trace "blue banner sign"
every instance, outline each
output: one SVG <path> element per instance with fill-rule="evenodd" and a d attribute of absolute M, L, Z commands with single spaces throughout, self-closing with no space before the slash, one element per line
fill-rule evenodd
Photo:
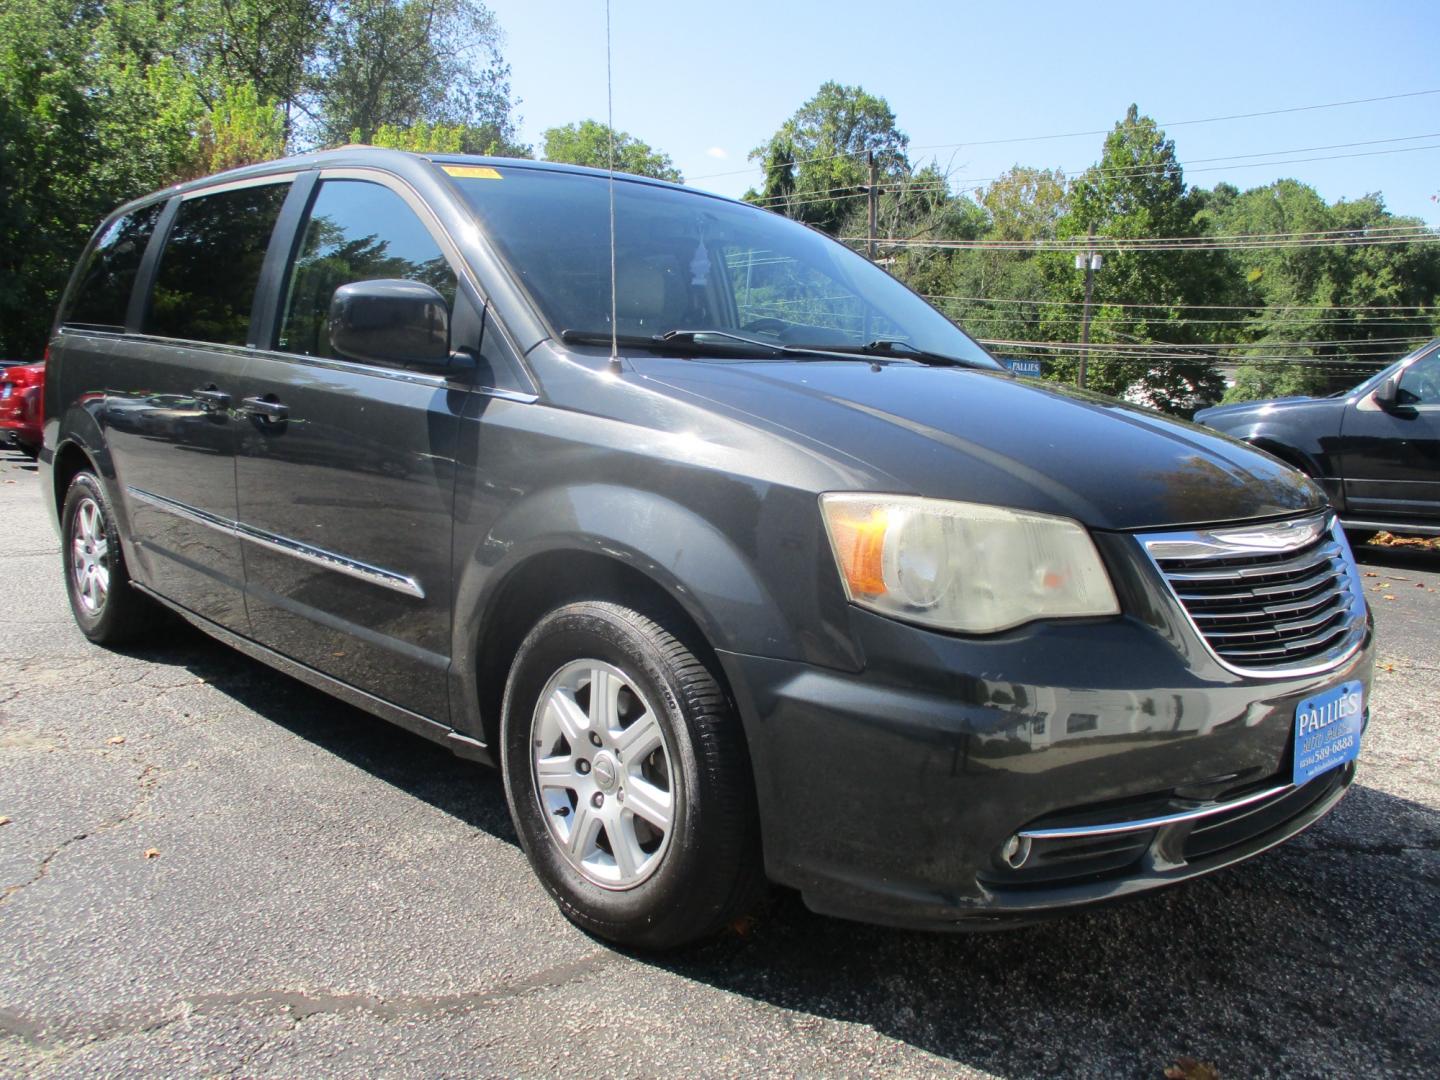
<path fill-rule="evenodd" d="M 1016 375 L 1031 377 L 1040 377 L 1042 373 L 1042 361 L 1038 359 L 1021 359 L 1000 357 L 999 362 Z"/>

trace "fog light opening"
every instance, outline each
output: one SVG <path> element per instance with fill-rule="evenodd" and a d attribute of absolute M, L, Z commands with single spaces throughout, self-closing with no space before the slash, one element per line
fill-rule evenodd
<path fill-rule="evenodd" d="M 1019 835 L 1014 835 L 1006 842 L 1001 852 L 1003 860 L 1012 869 L 1018 870 L 1023 866 L 1030 856 L 1032 846 L 1030 839 Z"/>

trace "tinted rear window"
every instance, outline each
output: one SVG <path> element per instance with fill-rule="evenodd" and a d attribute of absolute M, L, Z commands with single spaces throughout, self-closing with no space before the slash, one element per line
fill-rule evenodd
<path fill-rule="evenodd" d="M 64 322 L 68 325 L 118 331 L 124 331 L 129 301 L 144 252 L 164 204 L 154 203 L 117 219 L 106 228 L 87 258 L 83 272 Z"/>
<path fill-rule="evenodd" d="M 246 345 L 252 306 L 269 239 L 289 187 L 288 182 L 236 189 L 185 200 L 181 205 L 162 254 L 144 330 L 148 333 L 175 338 L 233 345 Z"/>

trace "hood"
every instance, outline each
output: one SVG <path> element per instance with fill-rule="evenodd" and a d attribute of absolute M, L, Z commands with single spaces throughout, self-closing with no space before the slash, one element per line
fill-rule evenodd
<path fill-rule="evenodd" d="M 819 444 L 895 480 L 897 492 L 972 501 L 1071 517 L 1093 528 L 1121 530 L 1243 520 L 1294 514 L 1324 506 L 1324 493 L 1304 476 L 1274 459 L 1210 431 L 1102 396 L 975 369 L 844 361 L 729 363 L 704 360 L 646 358 L 635 365 L 648 381 L 697 398 L 781 435 Z"/>
<path fill-rule="evenodd" d="M 1290 397 L 1286 398 L 1245 402 L 1234 404 L 1217 406 L 1197 411 L 1194 415 L 1195 422 L 1227 431 L 1238 424 L 1279 414 L 1293 414 L 1335 407 L 1335 402 L 1339 400 L 1343 408 L 1343 398 Z"/>

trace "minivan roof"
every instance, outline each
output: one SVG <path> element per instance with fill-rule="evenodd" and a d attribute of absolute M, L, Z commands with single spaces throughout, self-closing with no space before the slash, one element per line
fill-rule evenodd
<path fill-rule="evenodd" d="M 126 203 L 116 213 L 157 200 L 221 184 L 279 173 L 330 167 L 383 167 L 402 176 L 426 164 L 447 165 L 471 165 L 567 173 L 604 178 L 610 174 L 605 170 L 557 162 L 537 161 L 532 159 L 459 154 L 422 154 L 361 144 L 353 144 L 336 148 L 296 155 L 228 170 L 167 187 Z M 663 180 L 616 171 L 615 176 L 626 181 L 690 192 L 731 202 L 735 200 Z"/>

